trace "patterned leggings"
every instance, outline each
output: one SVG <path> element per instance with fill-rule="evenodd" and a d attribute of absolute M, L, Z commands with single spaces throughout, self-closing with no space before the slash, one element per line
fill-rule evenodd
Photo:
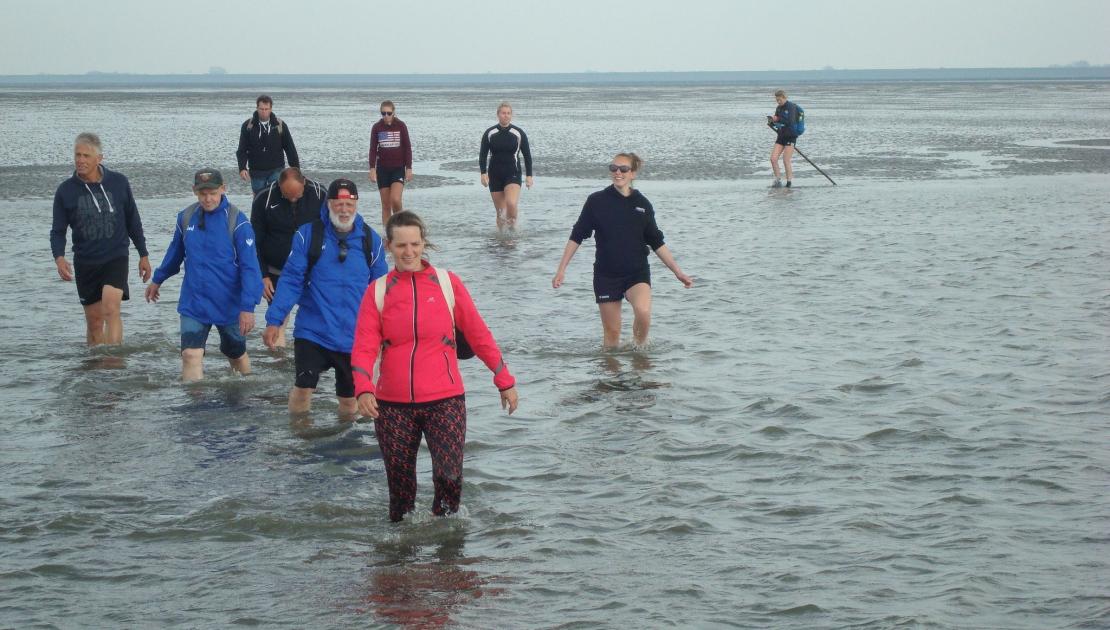
<path fill-rule="evenodd" d="M 426 441 L 431 456 L 434 488 L 433 513 L 438 516 L 457 512 L 461 498 L 463 453 L 466 428 L 465 396 L 460 396 L 424 403 L 399 403 L 379 401 L 379 417 L 375 422 L 375 432 L 384 460 L 390 500 L 389 515 L 392 522 L 402 521 L 403 515 L 414 510 L 417 487 L 416 468 L 418 451 L 422 435 Z"/>

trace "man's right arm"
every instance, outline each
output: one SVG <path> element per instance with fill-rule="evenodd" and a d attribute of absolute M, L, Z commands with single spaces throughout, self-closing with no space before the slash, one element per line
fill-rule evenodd
<path fill-rule="evenodd" d="M 236 153 L 238 168 L 239 171 L 247 170 L 248 152 L 248 146 L 249 142 L 247 126 L 245 122 L 241 128 L 238 147 Z"/>

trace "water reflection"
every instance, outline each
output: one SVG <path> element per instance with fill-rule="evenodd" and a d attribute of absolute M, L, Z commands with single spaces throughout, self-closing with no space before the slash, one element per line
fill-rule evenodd
<path fill-rule="evenodd" d="M 482 597 L 501 594 L 504 589 L 488 587 L 490 579 L 467 567 L 480 561 L 476 558 L 465 558 L 464 553 L 465 532 L 457 520 L 447 519 L 433 523 L 436 534 L 430 537 L 436 540 L 413 540 L 411 535 L 401 540 L 376 544 L 376 550 L 381 556 L 381 560 L 373 565 L 366 601 L 372 612 L 385 622 L 412 629 L 441 628 L 452 624 L 452 616 L 461 608 Z"/>

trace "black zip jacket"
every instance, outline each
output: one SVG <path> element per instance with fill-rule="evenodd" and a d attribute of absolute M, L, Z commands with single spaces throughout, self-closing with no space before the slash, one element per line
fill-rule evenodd
<path fill-rule="evenodd" d="M 236 152 L 239 172 L 246 169 L 252 173 L 277 169 L 285 166 L 287 155 L 289 166 L 300 167 L 299 157 L 288 126 L 275 115 L 271 113 L 268 132 L 258 119 L 258 114 L 256 110 L 251 118 L 242 123 L 238 148 Z"/>

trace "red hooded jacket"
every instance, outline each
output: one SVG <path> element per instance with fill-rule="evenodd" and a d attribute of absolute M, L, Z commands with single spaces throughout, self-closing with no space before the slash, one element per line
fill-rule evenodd
<path fill-rule="evenodd" d="M 476 355 L 494 374 L 494 382 L 500 391 L 516 386 L 490 331 L 482 319 L 465 287 L 455 274 L 449 273 L 455 297 L 454 326 L 442 291 L 439 286 L 435 269 L 425 261 L 422 270 L 414 272 L 391 271 L 376 281 L 386 283 L 383 313 L 378 312 L 372 283 L 365 291 L 359 311 L 351 357 L 356 396 L 369 392 L 380 400 L 404 403 L 430 402 L 464 394 L 464 389 L 454 345 L 454 327 L 462 331 Z M 380 373 L 375 386 L 373 370 L 380 351 L 381 355 Z"/>

